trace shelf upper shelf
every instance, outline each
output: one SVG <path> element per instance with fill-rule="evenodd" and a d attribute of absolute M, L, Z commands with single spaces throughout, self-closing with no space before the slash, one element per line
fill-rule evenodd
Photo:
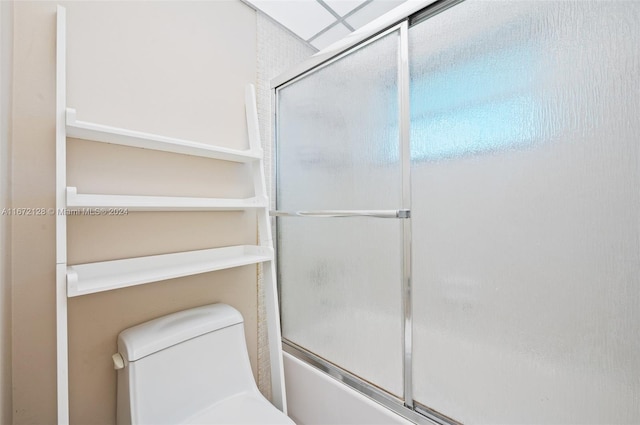
<path fill-rule="evenodd" d="M 68 210 L 77 210 L 83 208 L 125 208 L 129 211 L 238 211 L 256 208 L 267 207 L 268 199 L 256 197 L 241 199 L 182 197 L 146 196 L 116 195 L 86 194 L 78 194 L 76 187 L 67 187 L 66 203 Z"/>
<path fill-rule="evenodd" d="M 66 108 L 66 132 L 68 137 L 127 146 L 175 153 L 243 163 L 254 161 L 262 158 L 262 152 L 258 150 L 249 150 L 243 151 L 209 145 L 202 143 L 168 137 L 136 131 L 76 120 L 76 109 Z"/>
<path fill-rule="evenodd" d="M 176 253 L 109 261 L 67 266 L 67 297 L 73 297 L 175 278 L 269 261 L 273 259 L 273 248 L 249 245 L 244 245 Z"/>

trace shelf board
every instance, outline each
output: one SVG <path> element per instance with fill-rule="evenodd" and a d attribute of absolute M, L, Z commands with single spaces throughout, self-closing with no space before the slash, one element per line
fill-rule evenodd
<path fill-rule="evenodd" d="M 67 187 L 66 204 L 68 210 L 73 211 L 84 209 L 98 208 L 102 209 L 117 208 L 126 209 L 130 211 L 239 211 L 256 208 L 267 207 L 268 202 L 266 198 L 255 197 L 242 199 L 210 198 L 184 197 L 144 196 L 91 194 L 78 194 L 76 187 Z"/>
<path fill-rule="evenodd" d="M 70 137 L 93 141 L 120 145 L 189 155 L 243 163 L 254 161 L 262 158 L 262 150 L 250 150 L 242 151 L 185 140 L 136 131 L 76 120 L 76 109 L 66 108 L 66 135 Z"/>
<path fill-rule="evenodd" d="M 67 266 L 67 297 L 73 297 L 175 278 L 269 261 L 273 259 L 273 248 L 249 245 L 227 247 L 150 256 Z"/>

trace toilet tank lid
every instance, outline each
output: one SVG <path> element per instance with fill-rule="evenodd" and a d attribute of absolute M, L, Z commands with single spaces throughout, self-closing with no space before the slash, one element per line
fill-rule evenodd
<path fill-rule="evenodd" d="M 234 308 L 225 304 L 217 303 L 178 312 L 155 319 L 124 330 L 118 336 L 118 349 L 121 355 L 128 361 L 135 361 L 144 357 L 187 340 L 243 322 L 242 315 Z"/>

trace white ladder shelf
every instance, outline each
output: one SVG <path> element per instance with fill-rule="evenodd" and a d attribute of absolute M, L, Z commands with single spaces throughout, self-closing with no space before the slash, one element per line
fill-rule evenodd
<path fill-rule="evenodd" d="M 90 194 L 78 194 L 76 187 L 67 187 L 66 199 L 67 211 L 74 211 L 81 210 L 85 208 L 105 208 L 110 209 L 125 208 L 129 211 L 240 211 L 248 209 L 264 208 L 268 206 L 268 198 L 255 196 L 256 197 L 241 199 L 207 198 L 179 197 L 149 196 L 114 195 Z"/>
<path fill-rule="evenodd" d="M 268 247 L 245 245 L 183 252 L 92 263 L 67 266 L 67 297 L 72 297 L 170 279 L 197 274 L 269 261 L 273 260 L 273 250 Z"/>
<path fill-rule="evenodd" d="M 262 150 L 260 146 L 254 146 L 247 151 L 241 151 L 180 139 L 103 125 L 76 120 L 76 109 L 66 108 L 66 134 L 70 137 L 93 141 L 175 153 L 243 163 L 251 162 L 262 158 Z"/>
<path fill-rule="evenodd" d="M 254 86 L 248 85 L 245 94 L 247 124 L 250 148 L 245 152 L 196 142 L 76 120 L 76 111 L 66 106 L 66 15 L 64 7 L 57 6 L 57 49 L 56 160 L 56 209 L 71 211 L 102 208 L 125 208 L 131 211 L 231 211 L 256 210 L 258 222 L 258 244 L 216 248 L 74 265 L 67 265 L 67 214 L 57 214 L 56 220 L 57 381 L 58 424 L 69 424 L 67 298 L 252 264 L 263 264 L 263 279 L 272 381 L 271 381 L 273 404 L 286 414 L 286 405 L 279 312 L 272 238 L 262 150 L 260 140 Z M 207 158 L 251 164 L 255 197 L 243 199 L 203 198 L 166 196 L 79 194 L 75 187 L 66 187 L 66 146 L 68 137 Z"/>

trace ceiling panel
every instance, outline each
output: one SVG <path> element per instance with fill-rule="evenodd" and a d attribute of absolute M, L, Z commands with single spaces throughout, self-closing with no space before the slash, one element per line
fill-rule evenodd
<path fill-rule="evenodd" d="M 250 3 L 290 30 L 306 41 L 331 24 L 336 21 L 335 17 L 316 1 L 304 0 L 246 0 Z"/>
<path fill-rule="evenodd" d="M 351 32 L 347 27 L 340 23 L 339 23 L 334 26 L 311 41 L 312 45 L 319 50 L 320 50 L 341 39 L 350 34 Z"/>
<path fill-rule="evenodd" d="M 343 16 L 350 12 L 354 9 L 367 1 L 368 0 L 324 0 L 324 2 L 334 10 L 338 15 Z"/>
<path fill-rule="evenodd" d="M 241 0 L 264 13 L 305 41 L 310 46 L 316 49 L 322 49 L 350 34 L 353 29 L 357 29 L 377 18 L 407 0 Z"/>
<path fill-rule="evenodd" d="M 357 29 L 367 24 L 387 12 L 401 4 L 406 0 L 373 0 L 350 16 L 346 18 L 346 22 L 356 29 Z"/>

